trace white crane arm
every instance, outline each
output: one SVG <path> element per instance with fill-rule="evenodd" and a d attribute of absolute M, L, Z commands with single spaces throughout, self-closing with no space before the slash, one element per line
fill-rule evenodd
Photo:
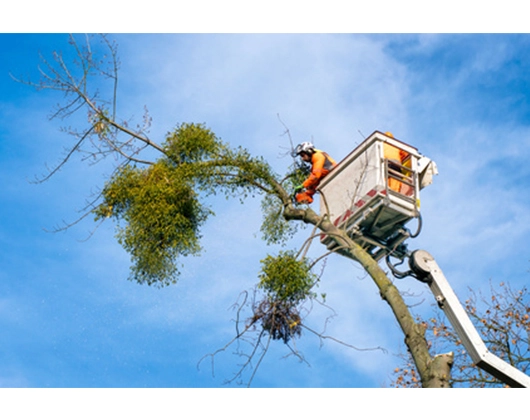
<path fill-rule="evenodd" d="M 444 312 L 476 365 L 511 387 L 530 388 L 530 377 L 495 355 L 489 352 L 477 331 L 434 258 L 427 251 L 419 250 L 413 253 L 409 261 L 410 267 L 418 279 L 427 283 L 435 297 L 436 301 Z"/>

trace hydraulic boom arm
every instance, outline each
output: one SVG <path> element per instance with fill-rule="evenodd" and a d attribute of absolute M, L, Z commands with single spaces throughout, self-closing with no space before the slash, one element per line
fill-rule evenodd
<path fill-rule="evenodd" d="M 439 306 L 444 312 L 476 365 L 511 387 L 519 387 L 530 388 L 530 377 L 512 366 L 500 358 L 489 352 L 484 343 L 435 260 L 429 253 L 423 250 L 419 250 L 412 253 L 409 262 L 410 267 L 416 278 L 428 284 Z"/>

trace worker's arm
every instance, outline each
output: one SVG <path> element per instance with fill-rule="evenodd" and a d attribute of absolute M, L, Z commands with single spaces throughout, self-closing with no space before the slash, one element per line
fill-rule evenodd
<path fill-rule="evenodd" d="M 311 173 L 307 179 L 302 184 L 304 188 L 311 189 L 315 189 L 319 183 L 322 176 L 324 166 L 326 157 L 321 153 L 315 153 L 312 157 L 312 164 Z"/>

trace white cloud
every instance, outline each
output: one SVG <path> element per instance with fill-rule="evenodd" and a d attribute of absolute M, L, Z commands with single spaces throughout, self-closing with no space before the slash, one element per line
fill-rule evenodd
<path fill-rule="evenodd" d="M 385 55 L 382 43 L 365 36 L 329 35 L 169 35 L 162 38 L 146 38 L 134 43 L 134 50 L 126 39 L 122 42 L 124 50 L 132 55 L 123 66 L 127 73 L 133 71 L 137 92 L 141 85 L 148 86 L 151 91 L 143 90 L 140 95 L 152 110 L 156 124 L 169 128 L 181 120 L 193 120 L 207 123 L 226 140 L 236 144 L 241 144 L 273 157 L 278 153 L 278 144 L 286 145 L 286 139 L 277 138 L 284 131 L 276 117 L 278 113 L 289 127 L 295 141 L 301 141 L 312 137 L 321 147 L 330 149 L 340 158 L 346 155 L 360 139 L 358 129 L 367 135 L 376 128 L 389 128 L 401 131 L 406 119 L 403 114 L 407 91 L 404 68 Z M 142 56 L 134 57 L 135 51 L 141 52 Z M 161 58 L 161 65 L 152 65 Z"/>

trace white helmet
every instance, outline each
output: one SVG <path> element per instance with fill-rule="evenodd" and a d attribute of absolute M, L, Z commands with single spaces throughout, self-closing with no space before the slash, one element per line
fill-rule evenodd
<path fill-rule="evenodd" d="M 303 153 L 311 154 L 314 153 L 315 149 L 314 145 L 312 143 L 308 142 L 304 142 L 296 146 L 295 150 L 292 152 L 292 156 L 295 157 Z"/>

